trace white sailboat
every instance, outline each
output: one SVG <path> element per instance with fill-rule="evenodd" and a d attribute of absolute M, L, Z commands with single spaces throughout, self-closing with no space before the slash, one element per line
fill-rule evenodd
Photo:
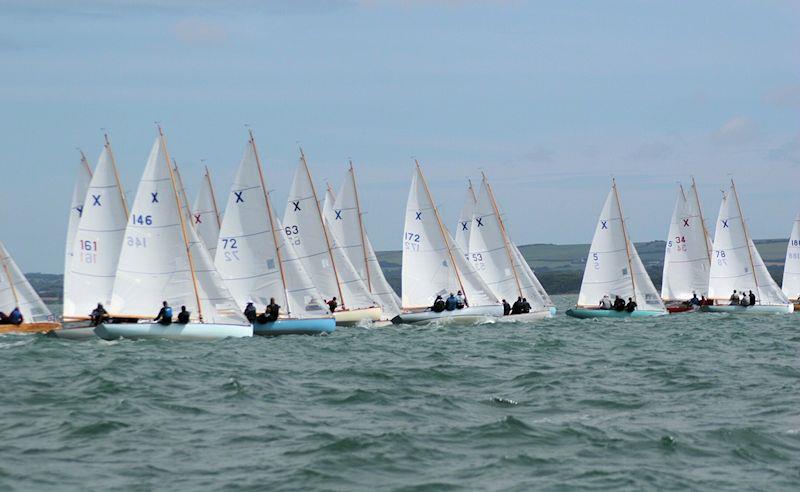
<path fill-rule="evenodd" d="M 530 267 L 510 239 L 487 177 L 483 174 L 480 190 L 475 204 L 471 221 L 473 225 L 469 235 L 469 245 L 468 254 L 469 260 L 495 295 L 511 304 L 518 299 L 525 300 L 531 305 L 530 313 L 521 313 L 502 318 L 511 321 L 522 321 L 553 316 L 556 310 L 551 300 L 544 290 Z"/>
<path fill-rule="evenodd" d="M 221 219 L 209 170 L 206 166 L 199 190 L 192 208 L 192 222 L 204 244 L 212 257 L 215 258 L 221 224 Z"/>
<path fill-rule="evenodd" d="M 80 162 L 76 180 L 71 198 L 65 247 L 65 255 L 63 285 L 63 300 L 67 301 L 69 293 L 73 290 L 71 285 L 72 279 L 70 273 L 71 264 L 74 256 L 74 241 L 76 232 L 83 213 L 85 201 L 89 184 L 92 178 L 92 171 L 87 159 L 82 151 L 80 151 Z"/>
<path fill-rule="evenodd" d="M 17 307 L 25 320 L 19 325 L 9 324 L 0 324 L 0 333 L 19 332 L 31 333 L 46 332 L 59 329 L 61 325 L 54 321 L 53 315 L 30 284 L 6 249 L 4 244 L 0 241 L 0 311 L 8 315 Z"/>
<path fill-rule="evenodd" d="M 580 292 L 576 307 L 568 310 L 565 314 L 579 318 L 614 317 L 638 317 L 663 315 L 667 312 L 643 264 L 633 243 L 630 239 L 615 181 L 612 179 L 612 188 L 608 195 L 598 221 L 587 259 Z M 599 303 L 604 296 L 609 296 L 613 301 L 616 295 L 626 301 L 630 298 L 638 304 L 633 312 L 610 309 L 599 309 Z"/>
<path fill-rule="evenodd" d="M 493 317 L 500 317 L 503 313 L 502 305 L 470 263 L 466 261 L 465 253 L 456 245 L 451 235 L 444 227 L 418 162 L 416 161 L 408 198 L 403 242 L 402 279 L 402 313 L 392 320 L 396 323 L 424 323 L 440 320 L 453 320 L 465 322 L 474 322 Z M 467 307 L 451 311 L 435 312 L 430 309 L 437 295 L 446 296 L 461 290 L 467 300 Z"/>
<path fill-rule="evenodd" d="M 800 212 L 794 220 L 792 229 L 788 244 L 784 267 L 782 285 L 782 290 L 788 299 L 792 300 L 795 305 L 796 311 L 800 300 Z"/>
<path fill-rule="evenodd" d="M 666 244 L 661 291 L 662 301 L 674 304 L 668 307 L 669 312 L 677 312 L 690 309 L 690 307 L 680 304 L 691 299 L 695 294 L 698 298 L 708 295 L 708 284 L 712 247 L 708 232 L 706 228 L 695 181 L 693 177 L 691 188 L 688 198 L 680 184 L 676 202 L 673 212 Z"/>
<path fill-rule="evenodd" d="M 117 267 L 128 218 L 127 204 L 121 184 L 110 143 L 106 135 L 105 143 L 86 193 L 80 220 L 71 244 L 73 252 L 73 258 L 65 277 L 63 308 L 63 317 L 65 321 L 87 320 L 98 303 L 103 303 L 106 307 L 110 304 Z"/>
<path fill-rule="evenodd" d="M 239 306 L 242 310 L 249 301 L 260 307 L 268 303 L 270 298 L 275 298 L 286 310 L 277 321 L 269 323 L 256 323 L 254 327 L 255 333 L 265 335 L 288 334 L 311 334 L 328 333 L 335 330 L 335 321 L 322 301 L 321 295 L 303 268 L 293 249 L 289 244 L 283 227 L 275 216 L 252 132 L 233 182 L 221 226 L 215 261 L 217 267 Z"/>
<path fill-rule="evenodd" d="M 174 171 L 171 165 L 165 138 L 159 126 L 159 134 L 152 148 L 135 197 L 126 229 L 115 280 L 111 304 L 108 310 L 112 318 L 141 319 L 138 323 L 103 323 L 94 330 L 103 339 L 126 338 L 166 338 L 186 340 L 252 336 L 253 328 L 245 319 L 219 275 L 208 253 L 192 227 L 188 224 Z M 168 325 L 152 322 L 152 315 L 161 305 L 165 300 L 177 311 L 178 306 L 186 306 L 191 313 L 190 323 L 185 324 L 173 323 Z"/>
<path fill-rule="evenodd" d="M 330 190 L 326 196 L 325 219 L 334 243 L 334 249 L 340 249 L 347 257 L 370 294 L 379 304 L 382 312 L 381 318 L 388 321 L 400 313 L 400 299 L 387 281 L 367 235 L 358 193 L 354 168 L 351 161 L 347 176 L 335 198 Z"/>
<path fill-rule="evenodd" d="M 333 240 L 328 229 L 305 156 L 301 148 L 300 157 L 290 190 L 283 220 L 284 231 L 290 243 L 297 253 L 306 271 L 325 299 L 336 298 L 341 309 L 333 311 L 337 324 L 350 325 L 368 321 L 378 321 L 381 316 L 381 310 L 347 256 L 341 250 L 332 247 Z"/>
<path fill-rule="evenodd" d="M 459 214 L 456 230 L 454 235 L 455 243 L 465 254 L 469 251 L 470 237 L 473 225 L 473 217 L 475 210 L 477 199 L 471 180 L 468 180 L 468 186 L 464 202 Z"/>
<path fill-rule="evenodd" d="M 723 195 L 716 227 L 713 245 L 713 256 L 711 264 L 709 282 L 709 297 L 716 305 L 701 306 L 701 311 L 716 312 L 757 314 L 764 313 L 793 313 L 793 305 L 772 278 L 753 242 L 748 230 L 733 179 L 729 191 Z M 750 306 L 728 305 L 734 290 L 748 295 L 752 291 L 756 297 L 756 304 Z"/>

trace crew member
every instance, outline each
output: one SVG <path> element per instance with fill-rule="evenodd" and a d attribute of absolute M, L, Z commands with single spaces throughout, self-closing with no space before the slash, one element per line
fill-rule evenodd
<path fill-rule="evenodd" d="M 188 324 L 190 320 L 190 312 L 186 310 L 186 306 L 181 306 L 181 310 L 178 315 L 177 319 L 177 323 L 180 324 Z"/>
<path fill-rule="evenodd" d="M 154 321 L 159 323 L 163 325 L 170 325 L 172 322 L 172 315 L 173 317 L 172 308 L 169 306 L 167 301 L 163 301 L 162 306 L 157 316 Z"/>

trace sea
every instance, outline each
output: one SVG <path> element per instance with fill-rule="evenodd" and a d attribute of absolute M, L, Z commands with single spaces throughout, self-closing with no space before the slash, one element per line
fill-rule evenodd
<path fill-rule="evenodd" d="M 450 490 L 798 490 L 800 483 L 800 315 L 751 316 L 684 314 L 636 320 L 575 320 L 562 314 L 575 300 L 575 296 L 555 296 L 560 315 L 540 322 L 416 327 L 340 328 L 331 336 L 232 339 L 215 342 L 133 341 L 67 341 L 39 335 L 0 335 L 0 490 L 343 490 L 445 491 Z"/>

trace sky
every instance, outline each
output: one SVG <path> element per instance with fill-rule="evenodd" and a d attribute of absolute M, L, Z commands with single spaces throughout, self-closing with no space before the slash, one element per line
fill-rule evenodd
<path fill-rule="evenodd" d="M 517 243 L 589 243 L 612 176 L 617 180 L 633 240 L 665 239 L 679 181 L 686 184 L 694 174 L 712 230 L 723 187 L 734 177 L 753 238 L 787 237 L 800 202 L 800 2 L 769 0 L 680 1 L 370 0 L 85 0 L 0 0 L 0 228 L 0 237 L 24 271 L 61 272 L 69 202 L 82 148 L 94 164 L 107 131 L 111 137 L 126 190 L 132 198 L 156 132 L 155 121 L 163 127 L 191 194 L 197 189 L 203 164 L 210 167 L 219 195 L 225 196 L 246 144 L 248 127 L 255 133 L 273 198 L 281 211 L 302 144 L 318 186 L 340 186 L 350 157 L 356 166 L 367 229 L 376 249 L 399 249 L 413 158 L 419 159 L 446 224 L 453 230 L 469 178 L 478 181 L 482 170 L 490 179 L 512 239 Z"/>

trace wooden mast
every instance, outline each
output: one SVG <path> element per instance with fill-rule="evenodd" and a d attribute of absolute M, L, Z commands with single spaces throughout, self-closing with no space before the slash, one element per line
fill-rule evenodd
<path fill-rule="evenodd" d="M 500 230 L 503 238 L 504 246 L 509 259 L 515 282 L 517 286 L 519 297 L 524 297 L 513 255 L 511 250 L 510 241 L 503 221 L 501 216 L 490 184 L 484 173 L 482 171 L 483 184 L 486 188 L 487 192 L 492 204 L 493 210 L 497 219 Z M 472 186 L 470 181 L 470 190 L 472 190 Z"/>
<path fill-rule="evenodd" d="M 171 164 L 171 160 L 169 156 L 164 135 L 160 125 L 157 125 L 161 145 L 165 158 L 167 167 L 169 171 L 171 183 L 178 211 L 179 218 L 191 275 L 193 284 L 198 313 L 199 322 L 204 323 L 203 317 L 202 308 L 193 257 L 191 253 L 191 249 L 186 226 L 185 219 L 182 212 L 181 201 L 176 184 L 176 177 Z"/>
<path fill-rule="evenodd" d="M 733 179 L 731 179 L 731 186 L 736 203 L 739 216 L 745 237 L 746 244 L 746 248 L 748 252 L 748 256 L 754 281 L 758 295 L 758 302 L 761 303 L 760 287 L 759 286 L 754 264 L 752 253 L 750 246 L 751 242 L 748 230 L 744 218 Z"/>
<path fill-rule="evenodd" d="M 693 176 L 691 176 L 693 193 L 694 193 L 695 201 L 698 208 L 699 217 L 701 221 L 701 225 L 704 236 L 705 241 L 705 245 L 707 252 L 709 260 L 710 262 L 712 259 L 712 253 L 711 242 L 709 239 L 708 231 L 706 227 L 698 192 L 697 191 L 695 180 Z"/>
<path fill-rule="evenodd" d="M 312 195 L 316 208 L 325 239 L 326 245 L 338 291 L 342 309 L 346 310 L 346 303 L 342 291 L 341 283 L 335 261 L 327 228 L 319 202 L 315 187 L 302 147 L 300 147 L 301 160 L 311 187 Z"/>
<path fill-rule="evenodd" d="M 192 223 L 192 216 L 186 191 L 177 163 L 178 162 L 173 158 L 173 169 L 175 173 L 180 190 L 181 195 L 183 198 L 183 203 L 186 210 L 186 217 L 191 225 Z"/>
<path fill-rule="evenodd" d="M 215 194 L 213 185 L 211 180 L 209 168 L 205 165 L 205 176 L 210 193 L 212 204 L 214 211 L 215 218 L 218 226 L 218 231 L 221 227 L 221 222 Z"/>
<path fill-rule="evenodd" d="M 364 228 L 360 203 L 356 181 L 354 168 L 351 159 L 349 162 L 350 167 L 349 171 L 354 192 L 355 202 L 358 221 L 361 237 L 362 250 L 365 268 L 365 274 L 369 292 L 372 293 L 371 277 L 370 273 L 367 248 L 366 245 L 366 233 Z"/>
<path fill-rule="evenodd" d="M 115 180 L 121 201 L 126 219 L 126 221 L 129 213 L 128 205 L 125 194 L 123 190 L 121 182 L 116 164 L 115 158 L 110 142 L 107 132 L 104 135 L 105 142 L 105 146 L 108 152 L 111 159 L 112 168 L 114 169 Z"/>
<path fill-rule="evenodd" d="M 276 253 L 276 257 L 283 287 L 286 305 L 287 316 L 291 314 L 291 310 L 289 300 L 288 291 L 283 263 L 281 257 L 281 250 L 275 228 L 271 204 L 267 190 L 259 155 L 255 143 L 252 129 L 248 129 L 250 138 L 249 143 L 253 150 L 257 165 L 260 182 L 264 196 L 267 211 L 269 227 L 272 233 L 273 240 Z"/>
<path fill-rule="evenodd" d="M 616 201 L 620 215 L 621 224 L 625 243 L 627 259 L 629 267 L 628 269 L 631 280 L 633 291 L 633 298 L 635 303 L 637 300 L 635 278 L 633 270 L 630 249 L 630 244 L 625 223 L 624 214 L 616 185 L 615 178 L 612 178 L 612 187 L 615 195 Z"/>
<path fill-rule="evenodd" d="M 416 170 L 419 177 L 421 178 L 424 189 L 430 202 L 439 227 L 440 232 L 443 239 L 459 285 L 465 298 L 468 298 L 462 282 L 459 270 L 454 258 L 451 246 L 437 208 L 430 192 L 427 183 L 417 159 L 415 159 Z"/>
<path fill-rule="evenodd" d="M 80 154 L 80 157 L 81 163 L 84 167 L 90 178 L 93 176 L 93 172 L 83 151 L 79 148 L 78 150 Z"/>

